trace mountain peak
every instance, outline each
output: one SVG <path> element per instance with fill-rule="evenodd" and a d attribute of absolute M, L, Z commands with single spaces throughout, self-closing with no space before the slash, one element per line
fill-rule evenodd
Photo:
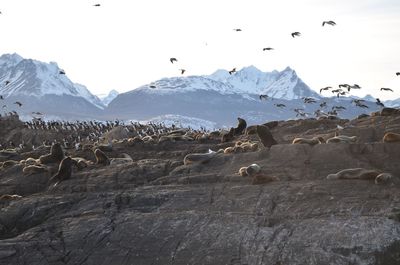
<path fill-rule="evenodd" d="M 12 65 L 16 65 L 17 64 L 23 60 L 25 59 L 16 53 L 11 53 L 13 54 L 4 54 L 1 56 L 0 57 L 0 66 L 4 64 Z"/>

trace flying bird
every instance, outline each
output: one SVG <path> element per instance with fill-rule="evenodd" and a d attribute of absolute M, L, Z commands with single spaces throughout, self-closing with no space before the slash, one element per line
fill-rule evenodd
<path fill-rule="evenodd" d="M 329 87 L 325 87 L 320 89 L 320 93 L 322 93 L 323 90 L 328 90 L 332 88 L 333 87 L 327 86 Z"/>
<path fill-rule="evenodd" d="M 11 81 L 7 80 L 5 82 L 6 87 L 8 84 L 10 84 Z"/>
<path fill-rule="evenodd" d="M 239 28 L 235 28 L 237 29 L 233 29 L 233 30 L 238 32 L 243 31 Z"/>
<path fill-rule="evenodd" d="M 0 100 L 4 100 L 4 98 L 1 94 L 0 96 Z"/>
<path fill-rule="evenodd" d="M 175 58 L 170 58 L 170 62 L 173 63 L 175 62 L 173 61 L 177 62 L 177 59 Z"/>
<path fill-rule="evenodd" d="M 287 106 L 284 104 L 273 104 L 277 107 L 283 108 Z"/>
<path fill-rule="evenodd" d="M 98 7 L 102 5 L 99 4 L 95 4 L 92 6 Z"/>
<path fill-rule="evenodd" d="M 326 24 L 333 26 L 334 26 L 337 24 L 333 21 L 323 21 L 322 26 L 324 26 Z"/>
<path fill-rule="evenodd" d="M 321 103 L 320 106 L 322 108 L 326 107 L 327 105 L 327 101 L 326 103 L 325 101 Z"/>
<path fill-rule="evenodd" d="M 400 72 L 396 72 L 396 76 L 399 76 L 400 74 Z"/>
<path fill-rule="evenodd" d="M 274 50 L 274 49 L 270 47 L 265 47 L 267 48 L 263 48 L 263 52 L 264 51 Z"/>
<path fill-rule="evenodd" d="M 182 75 L 183 75 L 186 70 L 184 69 L 178 69 L 180 70 Z"/>
<path fill-rule="evenodd" d="M 230 71 L 229 72 L 230 76 L 231 75 L 236 72 L 236 68 L 234 68 Z"/>
<path fill-rule="evenodd" d="M 156 88 L 156 86 L 155 85 L 151 85 L 148 87 L 152 88 Z"/>
<path fill-rule="evenodd" d="M 267 100 L 268 99 L 268 95 L 260 95 L 259 98 L 260 100 L 265 99 Z"/>
<path fill-rule="evenodd" d="M 297 36 L 300 36 L 302 34 L 299 32 L 295 32 L 291 33 L 291 35 L 293 38 Z"/>
<path fill-rule="evenodd" d="M 15 105 L 16 103 L 19 107 L 23 106 L 21 105 L 23 104 L 18 101 L 14 102 Z"/>
<path fill-rule="evenodd" d="M 376 98 L 376 104 L 380 106 L 384 107 L 384 105 L 380 100 L 379 98 Z"/>
<path fill-rule="evenodd" d="M 305 104 L 306 103 L 314 103 L 317 101 L 313 98 L 309 97 L 304 97 L 302 98 Z"/>
<path fill-rule="evenodd" d="M 379 90 L 384 91 L 389 91 L 393 92 L 394 91 L 390 88 L 382 88 Z"/>
<path fill-rule="evenodd" d="M 59 70 L 59 74 L 65 75 L 65 71 L 63 70 Z"/>

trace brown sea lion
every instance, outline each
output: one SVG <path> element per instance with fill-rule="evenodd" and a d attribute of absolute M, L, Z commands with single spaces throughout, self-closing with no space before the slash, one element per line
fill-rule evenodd
<path fill-rule="evenodd" d="M 248 126 L 245 131 L 245 134 L 248 135 L 253 135 L 257 133 L 256 129 L 257 125 L 250 125 L 252 126 Z"/>
<path fill-rule="evenodd" d="M 338 172 L 334 174 L 330 174 L 325 178 L 330 179 L 356 179 L 371 180 L 375 180 L 377 176 L 381 174 L 382 172 L 375 170 L 370 170 L 362 168 L 351 168 L 349 169 L 345 169 Z"/>
<path fill-rule="evenodd" d="M 235 128 L 231 127 L 230 131 L 227 133 L 223 133 L 221 138 L 221 142 L 223 143 L 232 141 L 234 138 L 234 136 Z"/>
<path fill-rule="evenodd" d="M 207 153 L 197 153 L 187 154 L 184 158 L 184 165 L 186 165 L 194 163 L 204 163 L 210 160 L 215 157 L 218 153 L 214 151 L 209 150 L 209 152 Z"/>
<path fill-rule="evenodd" d="M 50 180 L 50 182 L 56 182 L 55 186 L 60 182 L 66 180 L 70 178 L 72 174 L 72 165 L 73 163 L 71 157 L 66 157 L 60 162 L 59 167 L 57 174 L 53 176 Z"/>
<path fill-rule="evenodd" d="M 388 132 L 387 134 L 386 132 L 383 138 L 383 142 L 388 143 L 396 142 L 400 142 L 400 134 L 396 133 Z"/>
<path fill-rule="evenodd" d="M 246 173 L 247 167 L 242 167 L 240 168 L 238 174 L 239 172 L 239 175 L 243 177 L 248 176 L 247 171 Z"/>
<path fill-rule="evenodd" d="M 314 137 L 310 139 L 304 138 L 295 138 L 292 143 L 293 144 L 308 144 L 313 146 L 314 145 L 318 144 L 325 143 L 325 140 L 321 137 Z"/>
<path fill-rule="evenodd" d="M 325 142 L 327 143 L 355 143 L 357 140 L 357 136 L 348 136 L 340 135 L 338 136 L 337 136 L 330 138 Z"/>
<path fill-rule="evenodd" d="M 51 147 L 50 154 L 40 156 L 39 159 L 40 163 L 42 164 L 57 163 L 61 161 L 64 157 L 64 153 L 60 144 L 61 143 L 54 143 Z"/>
<path fill-rule="evenodd" d="M 13 194 L 15 195 L 13 195 L 5 194 L 0 196 L 0 201 L 6 201 L 13 200 L 17 200 L 22 198 L 22 196 L 18 195 Z"/>
<path fill-rule="evenodd" d="M 238 120 L 238 124 L 236 128 L 234 128 L 234 135 L 241 135 L 243 133 L 247 126 L 247 124 L 245 120 L 239 117 L 237 118 Z"/>
<path fill-rule="evenodd" d="M 104 152 L 98 149 L 95 149 L 94 153 L 96 158 L 96 164 L 107 165 L 111 164 L 109 159 L 105 154 Z"/>
<path fill-rule="evenodd" d="M 392 174 L 388 173 L 382 173 L 378 175 L 375 179 L 375 184 L 384 184 L 390 182 L 392 182 L 394 178 Z"/>
<path fill-rule="evenodd" d="M 257 130 L 257 134 L 264 147 L 270 148 L 272 145 L 276 145 L 277 143 L 275 139 L 273 137 L 270 131 L 267 126 L 261 125 L 257 125 L 256 130 Z"/>

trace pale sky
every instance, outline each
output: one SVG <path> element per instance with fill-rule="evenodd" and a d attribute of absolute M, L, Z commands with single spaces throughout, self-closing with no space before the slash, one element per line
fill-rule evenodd
<path fill-rule="evenodd" d="M 125 92 L 164 77 L 180 76 L 179 68 L 185 68 L 187 75 L 208 75 L 219 69 L 241 68 L 252 64 L 263 71 L 282 70 L 287 66 L 292 67 L 303 81 L 315 90 L 327 86 L 337 87 L 340 83 L 358 84 L 364 88 L 352 94 L 360 96 L 371 94 L 382 99 L 400 98 L 400 77 L 394 74 L 400 71 L 400 0 L 200 0 L 141 0 L 1 0 L 0 5 L 0 26 L 1 30 L 0 53 L 17 53 L 24 57 L 47 62 L 56 61 L 72 81 L 83 84 L 94 94 L 106 93 L 112 89 Z M 323 20 L 334 20 L 338 25 L 321 27 Z M 395 92 L 379 92 L 381 87 L 391 87 Z M 293 39 L 290 34 L 295 31 L 301 32 L 302 36 Z M 169 57 L 177 57 L 178 63 L 170 64 Z M 265 47 L 274 47 L 273 51 L 261 51 Z M 243 32 L 235 32 L 233 28 L 241 28 Z M 102 6 L 94 7 L 98 2 Z"/>

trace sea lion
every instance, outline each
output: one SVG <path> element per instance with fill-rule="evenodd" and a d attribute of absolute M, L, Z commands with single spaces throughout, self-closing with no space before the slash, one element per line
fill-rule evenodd
<path fill-rule="evenodd" d="M 325 140 L 321 137 L 314 137 L 310 139 L 302 138 L 295 138 L 292 143 L 293 144 L 308 144 L 312 146 L 318 144 L 325 143 Z"/>
<path fill-rule="evenodd" d="M 254 175 L 252 181 L 252 185 L 258 185 L 268 183 L 270 182 L 279 180 L 280 179 L 274 176 L 271 176 L 260 173 L 261 174 L 258 174 Z"/>
<path fill-rule="evenodd" d="M 327 143 L 355 143 L 357 140 L 357 136 L 348 136 L 340 135 L 338 136 L 337 136 L 330 138 L 325 142 Z"/>
<path fill-rule="evenodd" d="M 250 125 L 252 126 L 248 126 L 245 131 L 245 135 L 255 135 L 257 133 L 256 129 L 257 125 Z"/>
<path fill-rule="evenodd" d="M 375 180 L 377 176 L 381 174 L 382 172 L 375 170 L 370 170 L 362 168 L 351 168 L 349 169 L 345 169 L 338 172 L 334 174 L 330 174 L 325 178 L 330 179 L 358 179 L 371 180 Z"/>
<path fill-rule="evenodd" d="M 50 182 L 52 182 L 56 181 L 56 183 L 54 186 L 58 185 L 59 182 L 66 180 L 70 178 L 72 174 L 72 161 L 71 157 L 66 157 L 60 162 L 59 167 L 57 174 L 53 176 L 50 180 Z"/>
<path fill-rule="evenodd" d="M 383 142 L 387 143 L 396 142 L 400 142 L 400 134 L 396 133 L 394 133 L 388 132 L 387 134 L 386 132 L 383 138 Z"/>
<path fill-rule="evenodd" d="M 276 145 L 277 143 L 275 139 L 273 137 L 270 131 L 267 126 L 261 125 L 257 125 L 256 129 L 257 133 L 258 136 L 264 146 L 265 147 L 269 148 L 273 145 Z"/>
<path fill-rule="evenodd" d="M 234 138 L 234 136 L 235 128 L 231 127 L 230 131 L 227 133 L 223 133 L 221 138 L 221 142 L 223 143 L 225 142 L 229 142 L 233 140 Z"/>
<path fill-rule="evenodd" d="M 209 152 L 207 153 L 197 153 L 187 154 L 184 158 L 184 165 L 186 165 L 194 163 L 205 163 L 207 162 L 216 156 L 218 153 L 214 151 L 209 150 Z"/>
<path fill-rule="evenodd" d="M 382 173 L 377 176 L 376 176 L 375 180 L 375 184 L 383 184 L 393 181 L 393 175 L 392 175 L 389 173 Z"/>
<path fill-rule="evenodd" d="M 15 200 L 20 199 L 23 197 L 19 195 L 15 195 L 15 194 L 13 195 L 5 194 L 1 196 L 0 197 L 0 201 L 4 201 Z"/>
<path fill-rule="evenodd" d="M 243 133 L 247 126 L 247 124 L 245 120 L 239 117 L 237 118 L 238 120 L 238 124 L 236 128 L 234 128 L 234 135 L 241 135 Z"/>
<path fill-rule="evenodd" d="M 261 171 L 261 167 L 257 164 L 252 164 L 246 168 L 246 174 L 249 176 L 251 176 L 260 172 Z"/>
<path fill-rule="evenodd" d="M 29 166 L 25 166 L 22 171 L 23 171 L 24 174 L 35 174 L 47 172 L 47 168 L 42 166 L 32 165 L 27 165 Z"/>
<path fill-rule="evenodd" d="M 39 159 L 40 163 L 43 164 L 56 163 L 62 161 L 62 160 L 64 157 L 64 153 L 60 144 L 61 143 L 54 143 L 51 147 L 50 154 L 40 156 Z"/>
<path fill-rule="evenodd" d="M 229 154 L 234 153 L 234 147 L 228 147 L 226 148 L 225 148 L 223 153 L 225 154 Z"/>
<path fill-rule="evenodd" d="M 246 173 L 247 167 L 242 167 L 240 168 L 238 174 L 239 172 L 239 175 L 243 177 L 248 176 L 247 171 Z"/>
<path fill-rule="evenodd" d="M 105 154 L 104 152 L 98 149 L 95 149 L 94 153 L 96 158 L 96 164 L 109 165 L 110 163 L 109 159 Z"/>

